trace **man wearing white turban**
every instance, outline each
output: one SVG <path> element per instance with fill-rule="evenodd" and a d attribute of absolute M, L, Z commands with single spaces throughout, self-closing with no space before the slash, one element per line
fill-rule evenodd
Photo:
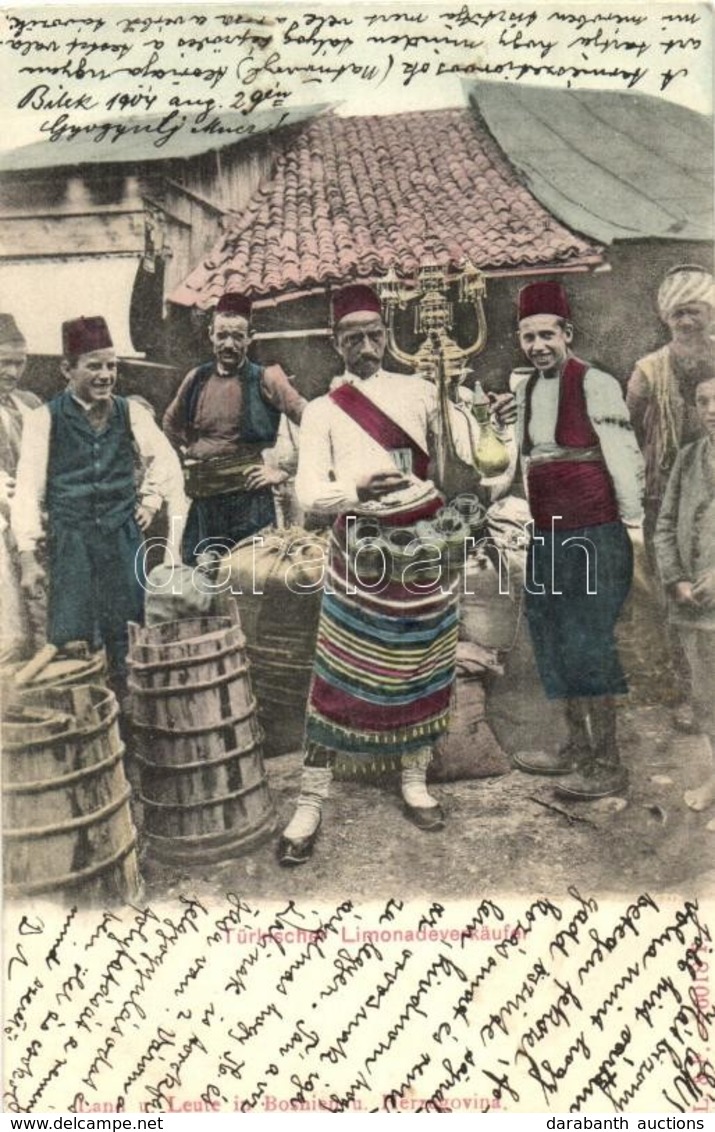
<path fill-rule="evenodd" d="M 711 273 L 699 265 L 679 265 L 668 271 L 659 289 L 657 299 L 660 317 L 670 330 L 671 340 L 667 345 L 639 360 L 629 380 L 626 399 L 634 429 L 645 458 L 646 468 L 646 488 L 644 533 L 647 545 L 651 545 L 658 513 L 669 475 L 679 448 L 700 436 L 691 392 L 703 376 L 715 375 L 715 341 L 709 334 L 715 315 L 715 282 Z"/>

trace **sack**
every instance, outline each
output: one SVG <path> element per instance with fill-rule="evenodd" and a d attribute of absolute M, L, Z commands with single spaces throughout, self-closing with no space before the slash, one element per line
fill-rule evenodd
<path fill-rule="evenodd" d="M 485 691 L 481 678 L 466 674 L 458 662 L 448 732 L 438 740 L 435 746 L 433 759 L 428 769 L 428 782 L 443 782 L 465 780 L 504 775 L 511 770 L 510 760 L 500 746 L 485 716 Z"/>
<path fill-rule="evenodd" d="M 161 563 L 153 568 L 147 576 L 145 594 L 145 622 L 148 627 L 162 622 L 207 615 L 213 611 L 216 588 L 211 586 L 210 578 L 197 567 L 186 565 L 176 567 Z"/>

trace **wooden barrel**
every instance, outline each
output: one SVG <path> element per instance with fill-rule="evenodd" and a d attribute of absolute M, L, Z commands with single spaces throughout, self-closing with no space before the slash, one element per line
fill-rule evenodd
<path fill-rule="evenodd" d="M 275 828 L 276 820 L 262 758 L 262 732 L 258 722 L 245 646 L 234 602 L 228 616 L 205 616 L 144 627 L 130 626 L 129 681 L 136 752 L 141 778 L 141 798 L 144 808 L 144 830 L 149 848 L 159 859 L 176 862 L 213 861 L 239 855 L 265 839 Z"/>
<path fill-rule="evenodd" d="M 252 665 L 252 679 L 259 707 L 259 720 L 265 734 L 264 750 L 267 757 L 301 749 L 303 740 L 305 711 L 311 682 L 322 595 L 321 579 L 328 559 L 328 534 L 293 527 L 282 531 L 264 531 L 262 545 L 257 546 L 252 538 L 238 544 L 228 560 L 231 583 L 247 640 L 247 652 Z M 380 527 L 373 524 L 373 532 Z"/>
<path fill-rule="evenodd" d="M 67 899 L 87 901 L 134 901 L 140 896 L 141 886 L 136 857 L 136 836 L 129 805 L 130 789 L 124 773 L 123 749 L 117 725 L 118 705 L 112 692 L 96 684 L 22 691 L 7 705 L 4 713 L 3 796 L 3 873 L 6 896 L 60 893 Z"/>

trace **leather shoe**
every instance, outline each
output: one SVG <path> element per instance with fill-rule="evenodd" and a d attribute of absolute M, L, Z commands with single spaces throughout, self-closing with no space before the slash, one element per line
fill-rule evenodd
<path fill-rule="evenodd" d="M 567 774 L 578 767 L 581 753 L 575 748 L 568 744 L 556 752 L 540 751 L 536 750 L 532 751 L 517 752 L 511 756 L 514 767 L 521 772 L 534 775 L 555 776 Z"/>
<path fill-rule="evenodd" d="M 554 794 L 559 798 L 569 801 L 593 801 L 625 792 L 628 785 L 628 774 L 624 767 L 617 765 L 608 765 L 595 762 L 588 766 L 558 780 L 554 785 Z"/>
<path fill-rule="evenodd" d="M 445 825 L 444 814 L 441 806 L 437 804 L 427 807 L 421 807 L 413 806 L 403 800 L 404 812 L 406 817 L 421 830 L 426 831 L 434 831 L 442 829 Z"/>
<path fill-rule="evenodd" d="M 321 823 L 319 822 L 313 833 L 303 838 L 291 839 L 281 836 L 277 846 L 277 853 L 278 863 L 283 867 L 293 867 L 307 862 L 312 856 L 315 843 L 317 839 Z"/>

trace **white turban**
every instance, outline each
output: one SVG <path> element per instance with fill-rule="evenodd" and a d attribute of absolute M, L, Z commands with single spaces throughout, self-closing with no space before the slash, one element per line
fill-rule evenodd
<path fill-rule="evenodd" d="M 694 302 L 703 302 L 715 308 L 715 282 L 712 275 L 704 268 L 697 265 L 681 265 L 671 269 L 666 275 L 658 291 L 657 301 L 660 314 L 663 319 L 667 318 L 675 307 Z"/>

